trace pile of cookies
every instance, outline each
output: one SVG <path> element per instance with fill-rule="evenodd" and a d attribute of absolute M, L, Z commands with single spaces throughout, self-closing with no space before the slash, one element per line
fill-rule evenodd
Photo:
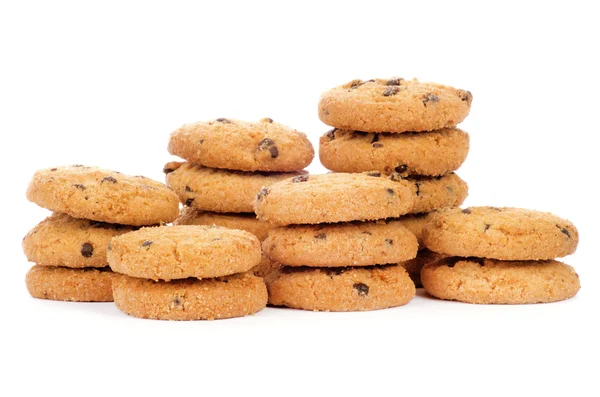
<path fill-rule="evenodd" d="M 390 176 L 392 180 L 401 181 L 408 183 L 415 197 L 414 207 L 408 213 L 417 215 L 406 216 L 403 220 L 420 239 L 420 230 L 425 222 L 427 213 L 440 208 L 458 206 L 465 200 L 469 187 L 455 172 L 465 160 L 469 150 L 469 134 L 455 127 L 469 115 L 472 99 L 471 92 L 433 83 L 427 83 L 399 78 L 390 79 L 356 80 L 322 93 L 319 105 L 319 116 L 322 121 L 334 128 L 321 137 L 319 152 L 321 162 L 328 169 L 337 172 L 376 172 Z M 406 264 L 416 284 L 420 285 L 419 274 L 421 265 L 437 256 L 424 248 L 417 259 Z"/>
<path fill-rule="evenodd" d="M 161 183 L 139 176 L 134 177 L 93 167 L 75 166 L 44 169 L 36 172 L 27 190 L 27 197 L 30 201 L 55 212 L 31 230 L 23 240 L 23 249 L 29 261 L 36 263 L 27 273 L 26 286 L 32 296 L 45 299 L 86 302 L 113 301 L 111 285 L 117 276 L 107 265 L 107 247 L 112 238 L 134 230 L 144 225 L 154 225 L 172 221 L 178 216 L 178 198 L 171 190 Z"/>

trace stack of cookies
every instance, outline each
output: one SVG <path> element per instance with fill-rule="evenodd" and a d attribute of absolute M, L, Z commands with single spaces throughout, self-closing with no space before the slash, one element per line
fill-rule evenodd
<path fill-rule="evenodd" d="M 366 80 L 355 80 L 323 93 L 319 103 L 319 117 L 325 124 L 335 127 L 320 138 L 320 160 L 325 167 L 336 172 L 378 172 L 409 183 L 415 199 L 414 206 L 408 213 L 419 215 L 405 219 L 418 234 L 426 219 L 424 214 L 436 209 L 461 205 L 467 195 L 468 186 L 454 171 L 465 161 L 469 148 L 469 134 L 455 127 L 469 115 L 472 99 L 470 92 L 434 83 L 427 83 L 399 78 Z M 424 249 L 415 261 L 407 264 L 416 283 L 420 283 L 418 276 L 421 264 L 432 258 L 432 254 Z"/>
<path fill-rule="evenodd" d="M 463 209 L 444 209 L 431 215 L 423 230 L 424 244 L 431 250 L 442 254 L 447 257 L 425 265 L 421 273 L 422 284 L 428 293 L 441 299 L 482 304 L 521 304 L 559 301 L 573 297 L 580 288 L 579 278 L 572 267 L 553 259 L 572 254 L 577 249 L 578 233 L 573 223 L 548 213 L 512 208 L 472 207 Z"/>
<path fill-rule="evenodd" d="M 248 271 L 258 264 L 261 258 L 260 241 L 253 235 L 244 231 L 215 226 L 163 226 L 143 229 L 114 237 L 108 248 L 108 261 L 112 270 L 124 275 L 114 281 L 113 288 L 115 305 L 122 311 L 135 317 L 168 320 L 196 320 L 230 318 L 252 314 L 267 306 L 267 292 L 263 280 Z"/>
<path fill-rule="evenodd" d="M 245 230 L 254 234 L 262 241 L 271 227 L 268 223 L 256 219 L 252 203 L 258 193 L 262 188 L 289 178 L 307 174 L 302 169 L 309 165 L 314 156 L 314 150 L 306 135 L 267 118 L 254 122 L 220 118 L 213 121 L 187 124 L 172 133 L 168 147 L 171 154 L 184 158 L 187 162 L 170 162 L 164 168 L 167 184 L 174 189 L 184 206 L 181 216 L 175 221 L 175 225 L 216 225 Z M 263 261 L 256 274 L 262 274 L 262 267 L 270 268 L 268 261 Z"/>
<path fill-rule="evenodd" d="M 36 263 L 27 273 L 26 284 L 31 295 L 36 298 L 69 301 L 89 302 L 113 301 L 111 285 L 117 276 L 109 268 L 107 262 L 107 248 L 111 238 L 134 230 L 140 226 L 172 222 L 178 215 L 178 198 L 167 186 L 141 176 L 131 177 L 116 172 L 78 165 L 40 170 L 36 172 L 27 190 L 27 199 L 55 212 L 29 232 L 23 240 L 23 249 L 29 261 Z"/>
<path fill-rule="evenodd" d="M 272 260 L 283 265 L 266 275 L 270 304 L 300 309 L 320 311 L 353 311 L 381 309 L 406 304 L 415 296 L 415 286 L 405 269 L 396 263 L 412 259 L 417 255 L 418 244 L 415 236 L 399 223 L 373 222 L 367 221 L 398 217 L 407 213 L 414 206 L 414 197 L 409 187 L 383 177 L 364 174 L 333 173 L 322 175 L 303 175 L 263 188 L 258 194 L 254 207 L 259 219 L 280 226 L 270 230 L 267 238 L 263 243 L 263 252 Z"/>

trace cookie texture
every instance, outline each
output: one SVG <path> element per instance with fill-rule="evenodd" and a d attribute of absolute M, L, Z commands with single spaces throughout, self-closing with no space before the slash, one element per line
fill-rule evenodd
<path fill-rule="evenodd" d="M 246 171 L 281 171 L 285 172 L 301 170 L 310 164 L 314 156 L 314 150 L 306 135 L 300 132 L 266 118 L 256 122 L 250 122 L 231 119 L 220 118 L 213 121 L 186 124 L 171 134 L 168 149 L 171 154 L 176 155 L 194 163 L 209 167 Z"/>
<path fill-rule="evenodd" d="M 292 308 L 317 311 L 362 311 L 382 309 L 407 304 L 415 295 L 415 287 L 404 268 L 397 265 L 362 267 L 352 268 L 319 268 L 297 267 L 284 267 L 265 278 L 269 293 L 269 303 L 278 306 L 286 306 Z"/>
<path fill-rule="evenodd" d="M 574 296 L 580 289 L 579 277 L 571 266 L 554 260 L 538 261 L 503 261 L 475 258 L 449 257 L 425 265 L 421 273 L 421 279 L 424 287 L 429 294 L 442 299 L 481 304 L 526 304 L 552 302 L 568 299 Z"/>
<path fill-rule="evenodd" d="M 401 225 L 408 229 L 410 232 L 414 234 L 417 239 L 419 245 L 419 249 L 424 248 L 422 234 L 423 227 L 426 223 L 428 219 L 428 213 L 419 213 L 417 214 L 412 214 L 403 216 L 398 218 L 385 220 L 388 222 L 396 222 Z"/>
<path fill-rule="evenodd" d="M 325 124 L 341 129 L 376 132 L 431 131 L 455 126 L 466 118 L 470 111 L 472 96 L 471 92 L 439 84 L 420 82 L 416 79 L 410 80 L 395 77 L 390 79 L 355 80 L 329 90 L 322 94 L 318 105 L 319 117 Z"/>
<path fill-rule="evenodd" d="M 60 266 L 74 268 L 97 267 L 108 267 L 106 251 L 112 237 L 135 230 L 134 227 L 73 218 L 66 214 L 54 213 L 36 226 L 24 237 L 22 244 L 24 252 L 29 261 L 46 266 Z"/>
<path fill-rule="evenodd" d="M 254 206 L 255 211 L 259 219 L 279 225 L 298 224 L 310 224 L 344 222 L 356 220 L 367 220 L 384 219 L 390 217 L 397 217 L 410 211 L 414 203 L 414 195 L 407 184 L 395 182 L 385 178 L 370 176 L 366 174 L 354 174 L 335 173 L 319 175 L 303 175 L 273 185 L 262 189 L 257 196 Z"/>
<path fill-rule="evenodd" d="M 377 264 L 386 264 L 409 260 L 415 257 L 417 253 L 418 245 L 416 238 L 410 231 L 396 222 L 391 223 L 379 222 L 353 222 L 347 223 L 312 225 L 293 225 L 272 229 L 262 246 L 265 253 L 270 259 L 288 266 L 333 267 L 366 266 Z"/>
<path fill-rule="evenodd" d="M 170 282 L 148 280 L 125 276 L 116 281 L 113 286 L 115 303 L 118 309 L 125 313 L 138 318 L 168 320 L 211 320 L 245 316 L 258 312 L 266 306 L 267 300 L 267 290 L 262 279 L 248 273 L 243 273 L 224 277 L 200 280 L 194 279 L 175 280 Z"/>
<path fill-rule="evenodd" d="M 280 269 L 282 265 L 278 263 L 271 260 L 267 256 L 263 254 L 262 258 L 260 263 L 252 269 L 253 273 L 257 276 L 264 278 L 266 277 L 274 271 Z"/>
<path fill-rule="evenodd" d="M 417 288 L 421 288 L 422 286 L 421 278 L 420 274 L 423 267 L 427 264 L 435 261 L 444 257 L 445 256 L 426 249 L 418 251 L 416 258 L 403 262 L 399 263 L 400 266 L 404 267 Z"/>
<path fill-rule="evenodd" d="M 558 258 L 571 254 L 576 250 L 578 242 L 578 231 L 572 223 L 549 213 L 516 208 L 478 207 L 472 207 L 463 209 L 457 208 L 439 210 L 431 214 L 423 230 L 424 245 L 431 250 L 451 256 L 471 256 L 504 260 L 538 260 Z"/>
<path fill-rule="evenodd" d="M 339 130 L 334 128 L 320 138 L 319 156 L 322 164 L 328 169 L 338 172 L 352 172 L 379 171 L 383 173 L 390 174 L 395 171 L 399 172 L 403 175 L 416 175 L 437 176 L 446 174 L 459 168 L 466 158 L 469 150 L 469 134 L 457 128 L 447 128 L 430 132 L 394 134 L 390 133 L 368 133 L 360 131 Z"/>
<path fill-rule="evenodd" d="M 248 271 L 259 263 L 261 259 L 260 243 L 255 236 L 245 231 L 229 229 L 217 226 L 169 226 L 145 228 L 118 236 L 112 239 L 108 249 L 108 262 L 114 271 L 135 277 L 166 281 L 191 277 L 202 278 L 218 277 Z"/>
<path fill-rule="evenodd" d="M 93 167 L 76 165 L 39 170 L 34 174 L 27 191 L 27 198 L 42 207 L 58 212 L 65 213 L 73 217 L 111 223 L 139 226 L 172 222 L 179 214 L 179 201 L 176 194 L 165 185 L 142 176 L 129 176 L 116 172 Z"/>
<path fill-rule="evenodd" d="M 256 218 L 256 214 L 252 213 L 224 213 L 208 212 L 185 206 L 182 210 L 180 216 L 174 221 L 174 225 L 212 225 L 221 226 L 226 228 L 243 230 L 253 234 L 262 242 L 267 237 L 268 233 L 274 226 L 269 223 L 260 220 Z"/>
<path fill-rule="evenodd" d="M 112 288 L 112 282 L 121 276 L 115 273 L 108 268 L 89 268 L 77 269 L 61 267 L 34 265 L 28 272 L 26 276 L 26 286 L 31 296 L 35 298 L 62 301 L 85 302 L 108 302 L 113 301 Z"/>
<path fill-rule="evenodd" d="M 265 173 L 234 171 L 204 167 L 190 163 L 184 163 L 170 162 L 163 168 L 168 172 L 166 176 L 167 185 L 171 187 L 177 194 L 182 203 L 191 207 L 214 212 L 231 212 L 236 213 L 253 212 L 253 203 L 256 196 L 262 188 L 293 177 L 306 174 L 306 172 L 274 173 Z"/>

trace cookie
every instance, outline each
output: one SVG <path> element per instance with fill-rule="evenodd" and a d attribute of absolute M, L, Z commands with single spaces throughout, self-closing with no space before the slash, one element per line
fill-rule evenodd
<path fill-rule="evenodd" d="M 73 218 L 66 214 L 54 213 L 36 226 L 24 237 L 22 244 L 24 252 L 29 261 L 46 266 L 60 266 L 73 268 L 96 267 L 108 267 L 106 249 L 112 237 L 135 230 L 134 227 Z"/>
<path fill-rule="evenodd" d="M 417 239 L 412 233 L 397 222 L 354 222 L 347 223 L 312 225 L 293 225 L 272 229 L 263 244 L 263 251 L 270 259 L 288 266 L 331 267 L 366 266 L 377 264 L 387 264 L 410 260 L 416 256 L 418 247 Z"/>
<path fill-rule="evenodd" d="M 415 295 L 415 287 L 404 268 L 397 265 L 388 265 L 352 268 L 319 268 L 297 267 L 284 267 L 265 278 L 269 293 L 269 303 L 278 306 L 285 306 L 298 309 L 321 311 L 361 311 L 382 309 L 407 304 Z"/>
<path fill-rule="evenodd" d="M 401 225 L 408 229 L 410 232 L 414 234 L 417 239 L 419 245 L 419 249 L 424 248 L 422 237 L 422 230 L 424 226 L 428 219 L 428 213 L 419 213 L 417 214 L 412 214 L 403 216 L 399 218 L 385 220 L 388 222 L 396 222 Z"/>
<path fill-rule="evenodd" d="M 359 131 L 339 130 L 334 128 L 320 138 L 319 156 L 322 163 L 327 169 L 338 172 L 352 172 L 379 171 L 390 175 L 395 170 L 404 175 L 416 175 L 437 176 L 446 174 L 459 168 L 466 158 L 469 150 L 469 134 L 457 128 L 447 128 L 430 132 L 394 134 L 390 133 L 368 133 Z"/>
<path fill-rule="evenodd" d="M 184 226 L 168 226 L 145 228 L 113 238 L 108 248 L 108 261 L 113 271 L 136 277 L 166 281 L 191 277 L 204 278 L 218 277 L 248 271 L 259 263 L 261 259 L 260 243 L 255 236 L 245 231 L 229 229 L 217 226 L 204 226 L 186 225 Z"/>
<path fill-rule="evenodd" d="M 268 233 L 274 226 L 269 223 L 257 219 L 255 213 L 226 213 L 206 212 L 190 207 L 184 207 L 181 212 L 180 216 L 174 221 L 174 225 L 214 225 L 234 229 L 243 230 L 253 234 L 262 242 L 267 237 Z"/>
<path fill-rule="evenodd" d="M 572 223 L 549 213 L 515 208 L 472 207 L 463 209 L 457 208 L 441 210 L 431 214 L 423 230 L 424 245 L 431 250 L 451 256 L 469 256 L 507 260 L 540 260 L 558 258 L 574 253 L 578 243 L 578 231 Z"/>
<path fill-rule="evenodd" d="M 168 149 L 171 154 L 176 155 L 194 163 L 209 167 L 246 171 L 272 171 L 285 172 L 301 170 L 310 164 L 314 156 L 314 150 L 306 135 L 272 120 L 268 118 L 262 119 L 257 122 L 249 122 L 231 119 L 220 118 L 213 121 L 186 124 L 171 134 Z"/>
<path fill-rule="evenodd" d="M 451 173 L 446 175 L 437 177 L 427 177 L 413 176 L 402 179 L 411 184 L 412 189 L 415 196 L 413 207 L 409 213 L 426 213 L 438 209 L 449 207 L 455 207 L 461 205 L 468 195 L 468 187 L 467 183 L 454 173 Z M 397 174 L 391 174 L 393 178 Z"/>
<path fill-rule="evenodd" d="M 568 299 L 574 296 L 580 289 L 579 277 L 571 266 L 554 260 L 538 261 L 502 261 L 486 259 L 451 257 L 438 260 L 425 265 L 421 273 L 421 279 L 424 287 L 428 293 L 441 299 L 480 304 L 526 304 L 552 302 Z"/>
<path fill-rule="evenodd" d="M 262 279 L 248 273 L 243 273 L 224 277 L 200 280 L 192 279 L 174 280 L 170 282 L 148 280 L 125 276 L 116 281 L 113 286 L 115 304 L 119 310 L 134 317 L 150 319 L 171 320 L 211 320 L 245 316 L 258 312 L 266 306 L 267 300 L 267 290 Z"/>
<path fill-rule="evenodd" d="M 87 268 L 77 269 L 61 267 L 34 265 L 28 272 L 26 276 L 26 286 L 31 296 L 35 298 L 62 301 L 87 302 L 109 302 L 113 301 L 112 289 L 111 288 L 113 281 L 120 277 L 108 268 Z"/>
<path fill-rule="evenodd" d="M 420 274 L 422 269 L 425 265 L 429 263 L 437 260 L 445 256 L 426 249 L 418 251 L 416 258 L 403 262 L 399 263 L 400 266 L 404 267 L 417 288 L 421 288 L 422 286 Z"/>
<path fill-rule="evenodd" d="M 39 170 L 35 173 L 29 185 L 26 198 L 42 207 L 58 212 L 65 213 L 75 218 L 81 218 L 104 222 L 138 226 L 172 222 L 178 216 L 179 208 L 179 201 L 176 194 L 166 186 L 160 183 L 141 176 L 134 177 L 94 167 L 76 165 Z"/>
<path fill-rule="evenodd" d="M 377 132 L 431 131 L 455 126 L 466 118 L 470 111 L 472 96 L 470 92 L 434 83 L 427 83 L 399 78 L 377 79 L 365 81 L 355 80 L 332 89 L 322 94 L 319 104 L 319 118 L 326 124 L 340 129 Z"/>
<path fill-rule="evenodd" d="M 287 173 L 262 173 L 234 171 L 203 167 L 195 164 L 171 162 L 165 166 L 167 183 L 177 194 L 181 202 L 188 206 L 208 211 L 241 213 L 246 212 L 253 212 L 253 201 L 260 190 L 264 187 L 297 176 L 307 174 L 303 171 Z"/>
<path fill-rule="evenodd" d="M 399 216 L 405 214 L 411 210 L 414 202 L 414 196 L 408 184 L 398 183 L 382 177 L 375 177 L 364 174 L 354 174 L 334 173 L 321 175 L 302 175 L 273 185 L 262 189 L 257 196 L 254 206 L 255 211 L 259 219 L 279 225 L 298 224 L 310 224 L 344 222 L 356 220 L 373 220 Z"/>

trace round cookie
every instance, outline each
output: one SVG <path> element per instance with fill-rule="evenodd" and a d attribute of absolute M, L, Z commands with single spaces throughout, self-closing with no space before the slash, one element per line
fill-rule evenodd
<path fill-rule="evenodd" d="M 89 268 L 77 269 L 61 267 L 34 265 L 28 272 L 26 276 L 26 286 L 31 296 L 35 298 L 62 301 L 87 302 L 109 302 L 113 301 L 112 286 L 113 281 L 121 277 L 107 268 Z"/>
<path fill-rule="evenodd" d="M 443 209 L 429 215 L 429 219 L 423 229 L 423 240 L 426 247 L 433 251 L 452 256 L 471 256 L 504 260 L 536 260 L 551 259 L 565 256 L 575 252 L 578 242 L 578 231 L 572 223 L 549 213 L 515 208 L 471 207 L 466 209 L 454 208 Z"/>
<path fill-rule="evenodd" d="M 451 173 L 446 175 L 437 177 L 429 177 L 411 176 L 402 180 L 412 184 L 412 189 L 415 196 L 414 204 L 410 213 L 426 213 L 438 209 L 449 207 L 455 207 L 461 205 L 468 195 L 468 187 L 467 183 L 454 173 Z M 398 174 L 392 174 L 393 179 Z"/>
<path fill-rule="evenodd" d="M 424 287 L 429 294 L 442 299 L 481 304 L 526 304 L 552 302 L 568 299 L 574 296 L 580 289 L 579 277 L 571 266 L 554 260 L 538 261 L 502 261 L 486 259 L 450 257 L 438 260 L 425 265 L 421 273 L 421 279 Z"/>
<path fill-rule="evenodd" d="M 175 280 L 170 282 L 148 280 L 125 276 L 116 281 L 113 286 L 115 304 L 119 310 L 134 317 L 165 320 L 211 320 L 245 316 L 258 312 L 266 306 L 267 300 L 267 292 L 263 279 L 248 273 L 243 273 L 224 277 L 200 280 L 194 279 Z"/>
<path fill-rule="evenodd" d="M 179 201 L 175 193 L 165 185 L 141 176 L 134 177 L 94 167 L 76 165 L 39 170 L 35 173 L 29 185 L 26 198 L 42 207 L 58 212 L 65 213 L 76 218 L 89 219 L 97 221 L 136 226 L 157 224 L 170 222 L 177 218 L 179 210 Z"/>
<path fill-rule="evenodd" d="M 412 259 L 416 257 L 418 246 L 416 238 L 412 233 L 397 222 L 353 222 L 347 223 L 312 225 L 293 225 L 272 229 L 263 244 L 263 251 L 272 260 L 290 266 L 329 267 L 367 266 L 377 264 L 384 264 L 395 263 Z"/>
<path fill-rule="evenodd" d="M 319 156 L 322 164 L 328 169 L 338 172 L 354 172 L 377 171 L 389 174 L 396 170 L 403 175 L 414 175 L 437 176 L 446 174 L 459 168 L 465 160 L 469 150 L 469 134 L 457 128 L 447 128 L 430 132 L 394 134 L 390 133 L 368 133 L 359 131 L 339 130 L 334 128 L 320 138 Z"/>
<path fill-rule="evenodd" d="M 253 212 L 253 201 L 260 190 L 264 187 L 300 175 L 307 174 L 303 171 L 286 173 L 263 173 L 234 171 L 203 167 L 196 164 L 171 162 L 164 167 L 168 172 L 166 176 L 167 183 L 177 194 L 181 202 L 188 206 L 208 211 L 221 212 Z"/>
<path fill-rule="evenodd" d="M 54 213 L 36 226 L 24 237 L 22 244 L 24 252 L 29 261 L 46 266 L 61 266 L 73 268 L 96 267 L 107 267 L 107 260 L 106 249 L 112 237 L 135 230 L 134 227 L 73 218 L 66 214 Z"/>
<path fill-rule="evenodd" d="M 455 126 L 466 118 L 470 111 L 472 96 L 470 92 L 434 83 L 427 83 L 399 78 L 377 79 L 365 81 L 355 80 L 322 93 L 319 104 L 319 118 L 326 124 L 341 129 L 376 132 L 430 131 Z"/>
<path fill-rule="evenodd" d="M 113 238 L 108 248 L 108 262 L 114 271 L 135 277 L 166 281 L 191 277 L 204 278 L 218 277 L 248 271 L 259 263 L 261 259 L 260 243 L 256 237 L 248 232 L 215 226 L 204 226 L 187 225 L 183 226 L 168 226 L 145 228 Z"/>
<path fill-rule="evenodd" d="M 392 181 L 386 178 L 374 177 L 367 174 L 354 174 L 335 173 L 319 175 L 302 175 L 273 185 L 262 189 L 257 196 L 254 206 L 255 211 L 259 219 L 279 225 L 298 224 L 311 224 L 344 222 L 356 220 L 369 220 L 382 219 L 404 215 L 412 209 L 414 198 L 409 185 Z"/>
<path fill-rule="evenodd" d="M 301 170 L 310 164 L 314 156 L 314 150 L 306 135 L 302 133 L 267 118 L 262 119 L 257 122 L 249 122 L 231 119 L 220 118 L 213 121 L 187 124 L 172 133 L 169 142 L 168 149 L 171 154 L 176 155 L 194 163 L 209 167 L 246 171 L 274 171 L 285 172 Z"/>
<path fill-rule="evenodd" d="M 424 248 L 422 237 L 422 230 L 428 219 L 428 213 L 419 213 L 417 214 L 406 215 L 399 218 L 385 220 L 388 222 L 396 222 L 401 225 L 408 229 L 410 232 L 414 234 L 417 239 L 419 245 L 419 249 Z"/>
<path fill-rule="evenodd" d="M 221 226 L 226 228 L 243 230 L 253 234 L 262 242 L 267 237 L 268 233 L 274 226 L 269 223 L 257 219 L 255 213 L 226 213 L 206 212 L 190 207 L 184 207 L 181 212 L 180 216 L 174 221 L 174 225 L 212 225 Z"/>
<path fill-rule="evenodd" d="M 265 279 L 269 292 L 269 303 L 278 306 L 285 306 L 298 309 L 321 311 L 361 311 L 382 309 L 407 304 L 415 295 L 415 287 L 404 268 L 397 265 L 388 265 L 352 268 L 328 268 L 284 267 L 268 275 Z"/>
<path fill-rule="evenodd" d="M 420 274 L 423 267 L 427 264 L 434 261 L 444 257 L 445 256 L 426 249 L 422 249 L 424 250 L 419 251 L 415 259 L 399 263 L 400 266 L 404 267 L 407 271 L 411 279 L 415 284 L 417 288 L 422 288 L 421 278 Z"/>

